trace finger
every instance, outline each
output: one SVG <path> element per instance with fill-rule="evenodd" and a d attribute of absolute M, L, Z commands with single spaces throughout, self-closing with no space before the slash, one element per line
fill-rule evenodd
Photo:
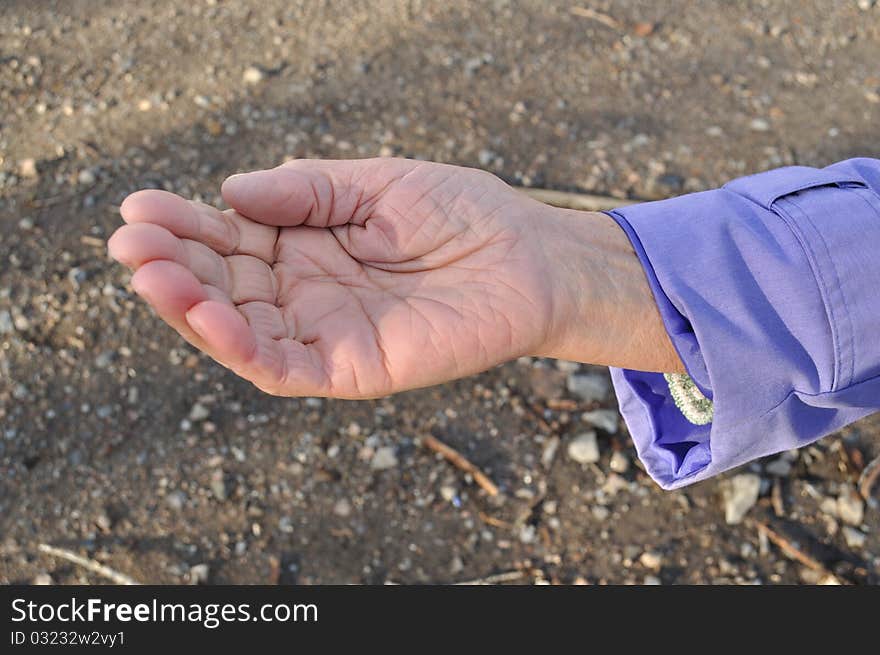
<path fill-rule="evenodd" d="M 295 160 L 275 168 L 231 176 L 223 183 L 221 192 L 225 201 L 243 215 L 269 225 L 327 227 L 350 223 L 363 224 L 388 186 L 420 164 L 412 160 L 379 158 L 359 160 Z"/>
<path fill-rule="evenodd" d="M 110 256 L 117 261 L 134 270 L 152 260 L 165 259 L 179 262 L 185 265 L 182 241 L 162 226 L 148 223 L 125 225 L 117 229 L 109 239 L 107 245 Z"/>
<path fill-rule="evenodd" d="M 218 275 L 213 269 L 223 263 L 223 259 L 215 252 L 200 242 L 179 238 L 163 227 L 150 223 L 136 223 L 118 228 L 107 242 L 110 256 L 132 269 L 137 269 L 148 262 L 156 260 L 167 260 L 176 262 L 192 270 L 201 281 L 209 283 Z"/>
<path fill-rule="evenodd" d="M 212 286 L 199 284 L 190 271 L 173 262 L 158 260 L 144 265 L 133 275 L 131 283 L 136 292 L 150 304 L 159 316 L 192 345 L 210 356 L 224 366 L 229 367 L 228 363 L 205 342 L 187 323 L 185 319 L 186 312 L 196 303 L 208 300 L 224 304 L 234 309 L 234 305 L 224 293 Z"/>
<path fill-rule="evenodd" d="M 226 294 L 234 304 L 254 301 L 275 302 L 277 294 L 274 274 L 270 266 L 262 260 L 248 255 L 238 255 L 223 257 L 203 243 L 187 239 L 180 239 L 163 227 L 150 223 L 137 223 L 120 227 L 107 243 L 112 257 L 135 270 L 149 261 L 164 260 L 176 262 L 189 269 L 201 283 L 210 285 Z"/>
<path fill-rule="evenodd" d="M 205 289 L 187 268 L 173 262 L 160 260 L 147 263 L 139 268 L 132 277 L 131 284 L 135 291 L 149 303 L 163 320 L 176 330 L 188 341 L 199 349 L 206 350 L 206 346 L 202 339 L 190 328 L 185 319 L 186 312 L 196 304 L 209 298 Z"/>
<path fill-rule="evenodd" d="M 322 390 L 318 383 L 320 377 L 306 354 L 306 346 L 287 338 L 276 339 L 269 333 L 256 330 L 245 316 L 253 317 L 259 320 L 267 320 L 270 309 L 260 303 L 252 303 L 246 306 L 245 314 L 225 304 L 206 300 L 187 311 L 186 319 L 191 328 L 201 337 L 215 357 L 222 358 L 236 373 L 252 382 L 264 391 L 278 395 L 318 395 Z"/>
<path fill-rule="evenodd" d="M 186 200 L 172 193 L 156 190 L 146 190 L 133 193 L 124 200 L 120 208 L 123 219 L 129 224 L 150 223 L 162 226 L 178 237 L 199 241 L 222 255 L 248 254 L 270 263 L 274 261 L 274 249 L 278 234 L 277 228 L 250 221 L 233 210 L 222 212 L 215 208 L 205 204 Z"/>
<path fill-rule="evenodd" d="M 293 396 L 310 396 L 327 395 L 329 391 L 328 379 L 318 352 L 300 342 L 287 337 L 287 329 L 276 307 L 261 303 L 248 303 L 236 309 L 221 303 L 206 300 L 191 308 L 186 315 L 187 324 L 201 337 L 215 357 L 222 358 L 235 372 L 249 380 L 264 391 L 278 395 Z"/>
<path fill-rule="evenodd" d="M 243 369 L 253 362 L 256 355 L 257 346 L 255 333 L 246 320 L 234 307 L 205 298 L 185 311 L 185 322 L 204 342 L 210 351 L 235 369 Z"/>

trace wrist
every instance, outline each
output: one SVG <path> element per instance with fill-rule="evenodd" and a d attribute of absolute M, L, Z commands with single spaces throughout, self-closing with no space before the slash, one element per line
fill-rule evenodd
<path fill-rule="evenodd" d="M 539 242 L 544 254 L 551 291 L 551 313 L 546 340 L 534 355 L 640 370 L 671 372 L 684 371 L 683 366 L 668 337 L 643 268 L 627 236 L 611 217 L 602 213 L 569 210 L 549 207 L 547 221 L 542 221 Z"/>

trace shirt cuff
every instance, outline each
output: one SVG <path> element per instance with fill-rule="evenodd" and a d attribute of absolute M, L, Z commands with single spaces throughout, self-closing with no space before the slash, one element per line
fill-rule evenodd
<path fill-rule="evenodd" d="M 675 488 L 701 480 L 761 456 L 804 445 L 880 408 L 880 298 L 880 195 L 880 161 L 860 158 L 826 168 L 788 167 L 735 180 L 720 189 L 609 211 L 629 238 L 644 269 L 666 329 L 689 375 L 681 376 L 612 368 L 611 373 L 621 410 L 646 470 L 663 488 Z"/>

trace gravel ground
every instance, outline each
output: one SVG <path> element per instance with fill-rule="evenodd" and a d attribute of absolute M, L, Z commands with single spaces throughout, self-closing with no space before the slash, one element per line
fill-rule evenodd
<path fill-rule="evenodd" d="M 810 447 L 677 492 L 662 492 L 637 463 L 603 369 L 547 360 L 518 360 L 471 379 L 369 402 L 280 399 L 263 395 L 185 345 L 133 296 L 126 271 L 108 261 L 104 241 L 119 223 L 117 207 L 127 193 L 142 187 L 162 188 L 217 204 L 219 181 L 232 173 L 299 157 L 357 157 L 389 154 L 481 166 L 513 183 L 648 199 L 716 186 L 737 175 L 785 164 L 823 165 L 854 155 L 880 156 L 880 6 L 869 1 L 715 2 L 324 2 L 4 0 L 0 20 L 0 475 L 0 582 L 101 583 L 102 578 L 36 550 L 41 541 L 72 550 L 148 583 L 443 583 L 506 573 L 512 582 L 653 583 L 813 583 L 829 576 L 856 585 L 880 583 L 880 491 L 866 502 L 854 490 L 862 466 L 880 454 L 880 416 L 872 417 Z M 429 434 L 465 454 L 502 489 L 494 498 L 422 444 Z M 757 526 L 761 521 L 815 561 L 792 560 Z"/>

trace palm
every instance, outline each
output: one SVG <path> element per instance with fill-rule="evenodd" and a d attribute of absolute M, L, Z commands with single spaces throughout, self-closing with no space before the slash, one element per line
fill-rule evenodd
<path fill-rule="evenodd" d="M 282 395 L 378 396 L 475 372 L 535 348 L 544 335 L 541 317 L 548 313 L 541 275 L 543 261 L 520 215 L 529 204 L 495 177 L 468 169 L 400 160 L 353 162 L 301 162 L 260 174 L 247 186 L 227 184 L 223 195 L 238 211 L 221 212 L 162 192 L 140 192 L 125 202 L 123 213 L 130 224 L 120 229 L 110 246 L 114 256 L 138 270 L 132 284 L 184 337 L 265 390 Z"/>

